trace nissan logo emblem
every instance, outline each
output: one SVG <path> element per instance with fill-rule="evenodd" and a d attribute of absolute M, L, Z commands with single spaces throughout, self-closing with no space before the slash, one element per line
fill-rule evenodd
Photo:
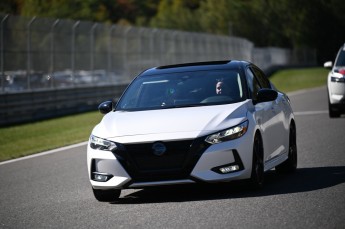
<path fill-rule="evenodd" d="M 152 145 L 153 154 L 157 156 L 162 156 L 166 151 L 167 150 L 165 145 L 164 144 L 160 142 L 157 142 Z"/>

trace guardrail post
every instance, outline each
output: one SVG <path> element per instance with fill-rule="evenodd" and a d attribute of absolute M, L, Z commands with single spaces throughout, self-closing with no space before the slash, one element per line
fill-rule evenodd
<path fill-rule="evenodd" d="M 135 55 L 138 59 L 139 69 L 138 69 L 135 70 L 138 72 L 138 70 L 140 71 L 143 67 L 143 60 L 145 56 L 145 54 L 143 52 L 142 44 L 144 39 L 143 34 L 145 30 L 144 28 L 140 28 L 139 31 L 138 47 L 137 54 Z M 136 60 L 137 62 L 137 59 Z"/>
<path fill-rule="evenodd" d="M 113 31 L 116 27 L 116 25 L 112 25 L 109 32 L 108 43 L 108 64 L 107 62 L 108 68 L 108 72 L 107 77 L 109 82 L 111 82 L 110 73 L 111 75 L 112 67 L 112 37 Z"/>
<path fill-rule="evenodd" d="M 156 28 L 152 29 L 150 41 L 150 57 L 153 63 L 154 61 L 155 65 L 157 65 L 156 62 L 157 62 L 156 59 L 158 59 L 154 57 L 156 57 L 155 54 L 154 49 L 155 51 L 154 45 L 155 47 L 154 39 L 156 34 L 158 30 Z"/>
<path fill-rule="evenodd" d="M 51 62 L 50 71 L 50 76 L 48 76 L 50 81 L 50 87 L 54 87 L 54 79 L 53 74 L 55 70 L 55 32 L 55 28 L 60 21 L 58 18 L 52 25 L 51 28 L 51 43 L 50 58 Z"/>
<path fill-rule="evenodd" d="M 95 29 L 97 28 L 98 24 L 99 23 L 95 23 L 92 27 L 90 33 L 90 70 L 92 75 L 91 78 L 91 82 L 94 82 L 94 58 L 95 54 L 94 51 L 95 53 L 94 42 L 94 37 Z"/>
<path fill-rule="evenodd" d="M 78 26 L 80 23 L 80 21 L 76 21 L 78 22 L 75 22 L 72 28 L 72 36 L 71 53 L 71 67 L 72 85 L 75 86 L 75 31 Z"/>
<path fill-rule="evenodd" d="M 171 64 L 176 64 L 180 62 L 182 60 L 179 60 L 178 55 L 178 47 L 177 49 L 178 42 L 177 38 L 178 32 L 176 29 L 172 34 L 171 39 L 172 37 L 173 43 L 173 49 L 171 53 L 172 54 L 171 59 Z"/>
<path fill-rule="evenodd" d="M 31 80 L 30 71 L 32 70 L 31 67 L 31 26 L 36 19 L 36 17 L 33 17 L 29 22 L 27 25 L 28 38 L 27 41 L 27 72 L 26 70 L 27 78 L 27 90 L 30 90 L 31 88 Z"/>
<path fill-rule="evenodd" d="M 165 62 L 166 58 L 165 59 L 166 55 L 166 46 L 165 42 L 166 43 L 164 39 L 165 39 L 165 30 L 161 30 L 160 33 L 161 34 L 160 41 L 160 51 L 159 56 L 160 54 L 159 63 L 160 61 L 159 65 L 167 65 L 166 60 Z M 163 51 L 164 49 L 164 53 Z"/>
<path fill-rule="evenodd" d="M 125 73 L 127 78 L 131 76 L 130 75 L 128 68 L 128 56 L 127 58 L 128 52 L 128 40 L 127 42 L 128 37 L 127 37 L 129 33 L 132 28 L 133 27 L 127 27 L 127 28 L 124 33 L 124 47 L 123 45 L 124 51 L 124 55 L 123 53 L 124 61 L 124 68 L 126 73 Z"/>
<path fill-rule="evenodd" d="M 1 35 L 0 40 L 1 48 L 0 46 L 1 52 L 1 78 L 2 92 L 6 91 L 5 90 L 5 82 L 4 65 L 4 23 L 7 19 L 9 15 L 8 14 L 4 16 L 4 17 L 1 21 Z"/>

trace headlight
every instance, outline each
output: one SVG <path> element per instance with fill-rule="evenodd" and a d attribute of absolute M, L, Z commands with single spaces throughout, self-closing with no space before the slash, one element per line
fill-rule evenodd
<path fill-rule="evenodd" d="M 345 78 L 341 77 L 333 77 L 332 75 L 331 80 L 331 82 L 345 82 Z"/>
<path fill-rule="evenodd" d="M 117 148 L 117 146 L 114 142 L 103 139 L 92 135 L 90 137 L 90 147 L 93 149 L 108 151 L 111 151 Z"/>
<path fill-rule="evenodd" d="M 226 130 L 210 135 L 205 139 L 205 141 L 211 144 L 215 144 L 231 140 L 238 138 L 244 135 L 246 132 L 248 128 L 248 121 L 246 121 L 236 126 Z"/>

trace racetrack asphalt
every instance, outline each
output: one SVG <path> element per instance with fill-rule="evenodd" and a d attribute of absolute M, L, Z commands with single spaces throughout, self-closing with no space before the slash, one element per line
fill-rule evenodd
<path fill-rule="evenodd" d="M 161 188 L 124 190 L 118 202 L 110 203 L 100 203 L 94 199 L 87 175 L 86 158 L 86 143 L 47 152 L 42 154 L 0 164 L 0 228 L 345 228 L 345 116 L 334 119 L 328 118 L 326 87 L 289 94 L 296 115 L 298 154 L 298 168 L 295 174 L 287 175 L 278 175 L 272 170 L 265 175 L 266 183 L 262 190 L 252 191 L 240 185 L 235 184 L 202 186 L 197 185 L 185 186 L 172 186 Z"/>

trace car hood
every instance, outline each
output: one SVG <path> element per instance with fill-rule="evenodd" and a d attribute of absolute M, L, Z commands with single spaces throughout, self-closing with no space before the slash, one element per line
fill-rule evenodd
<path fill-rule="evenodd" d="M 100 123 L 93 129 L 93 135 L 103 138 L 109 139 L 120 143 L 143 142 L 183 139 L 190 139 L 205 135 L 234 126 L 242 122 L 246 119 L 247 106 L 249 100 L 233 104 L 194 107 L 167 109 L 152 110 L 146 111 L 119 111 L 111 112 L 105 115 Z"/>

